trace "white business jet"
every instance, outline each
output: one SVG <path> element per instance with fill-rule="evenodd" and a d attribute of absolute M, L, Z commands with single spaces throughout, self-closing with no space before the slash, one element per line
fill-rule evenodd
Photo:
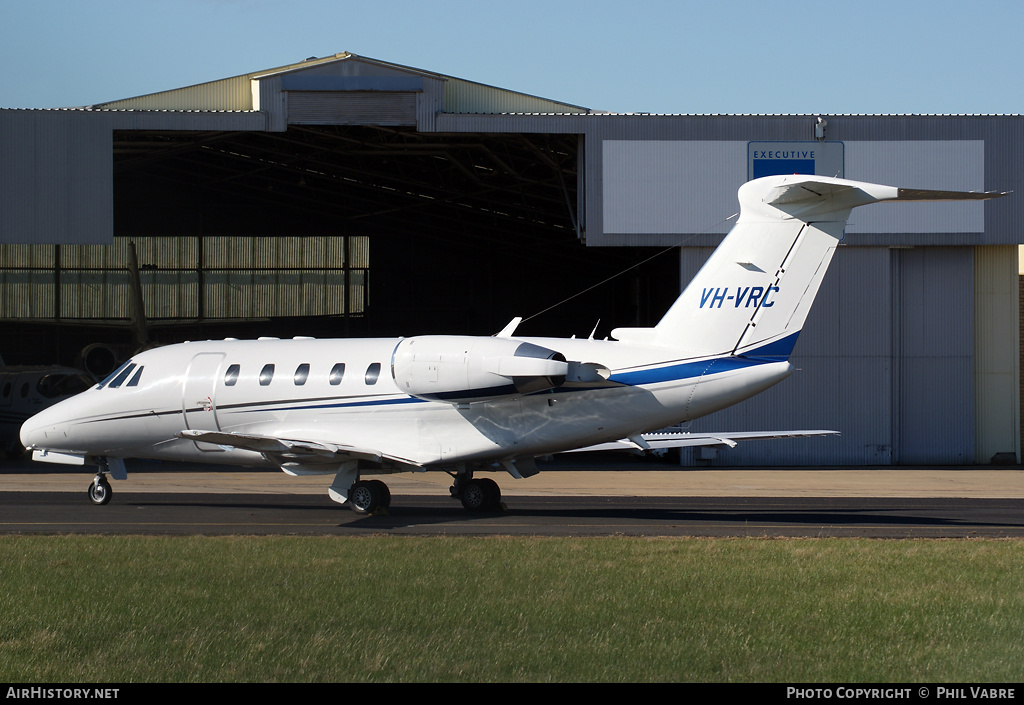
<path fill-rule="evenodd" d="M 912 190 L 826 177 L 796 175 L 764 177 L 739 188 L 740 216 L 733 229 L 655 327 L 613 329 L 611 340 L 516 337 L 517 318 L 496 336 L 421 336 L 393 339 L 206 341 L 173 345 L 140 352 L 96 387 L 37 414 L 23 425 L 20 438 L 36 460 L 99 467 L 88 494 L 94 503 L 105 504 L 112 494 L 106 475 L 125 478 L 125 457 L 275 466 L 291 475 L 334 474 L 329 497 L 360 512 L 372 512 L 391 503 L 386 484 L 366 476 L 405 471 L 446 471 L 454 478 L 452 493 L 470 510 L 497 507 L 501 494 L 495 481 L 472 473 L 502 468 L 518 479 L 537 473 L 537 457 L 576 450 L 733 444 L 741 439 L 825 433 L 819 431 L 712 435 L 658 434 L 654 431 L 716 411 L 753 396 L 786 378 L 793 369 L 788 360 L 853 207 L 883 201 L 990 199 L 1003 194 Z"/>

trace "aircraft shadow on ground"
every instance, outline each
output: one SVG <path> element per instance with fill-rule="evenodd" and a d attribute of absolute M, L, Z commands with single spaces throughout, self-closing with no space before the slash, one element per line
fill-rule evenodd
<path fill-rule="evenodd" d="M 181 495 L 121 494 L 105 507 L 93 507 L 81 494 L 18 493 L 17 507 L 22 513 L 30 507 L 34 523 L 41 518 L 45 524 L 131 525 L 140 520 L 138 509 L 147 510 L 146 524 L 182 527 L 238 526 L 263 533 L 334 531 L 386 531 L 449 526 L 456 532 L 502 532 L 565 533 L 576 528 L 589 532 L 600 529 L 614 533 L 618 524 L 631 533 L 639 531 L 652 533 L 671 528 L 672 532 L 737 530 L 743 533 L 759 530 L 823 528 L 836 531 L 889 527 L 899 530 L 931 529 L 964 532 L 974 529 L 987 532 L 1003 530 L 1011 534 L 1024 533 L 1024 500 L 919 500 L 834 498 L 826 500 L 783 500 L 786 506 L 758 507 L 758 499 L 686 498 L 646 498 L 507 497 L 504 511 L 466 512 L 456 500 L 443 496 L 396 497 L 388 513 L 362 515 L 316 495 Z M 46 521 L 52 503 L 61 515 L 60 521 Z"/>
<path fill-rule="evenodd" d="M 469 524 L 482 521 L 522 525 L 555 526 L 565 524 L 613 524 L 617 522 L 646 522 L 652 526 L 682 523 L 695 526 L 736 525 L 739 521 L 754 525 L 851 527 L 885 525 L 898 527 L 969 528 L 1024 529 L 1024 521 L 985 521 L 947 516 L 922 508 L 887 509 L 874 507 L 854 510 L 850 508 L 764 511 L 738 508 L 711 510 L 681 506 L 652 508 L 623 506 L 574 508 L 568 507 L 537 508 L 518 506 L 512 500 L 504 511 L 469 513 L 458 507 L 424 506 L 405 503 L 393 506 L 388 513 L 369 516 L 358 516 L 339 525 L 355 528 L 395 528 L 433 523 L 455 523 Z"/>

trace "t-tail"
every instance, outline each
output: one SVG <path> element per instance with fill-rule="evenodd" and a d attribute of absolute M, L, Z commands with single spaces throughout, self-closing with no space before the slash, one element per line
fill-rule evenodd
<path fill-rule="evenodd" d="M 993 192 L 962 192 L 907 189 L 819 176 L 792 175 L 763 177 L 746 183 L 739 189 L 740 215 L 737 223 L 658 324 L 652 328 L 629 328 L 613 330 L 612 336 L 620 341 L 670 348 L 694 355 L 734 355 L 788 359 L 808 314 L 838 243 L 842 240 L 847 220 L 854 207 L 884 201 L 983 200 L 1005 195 Z"/>

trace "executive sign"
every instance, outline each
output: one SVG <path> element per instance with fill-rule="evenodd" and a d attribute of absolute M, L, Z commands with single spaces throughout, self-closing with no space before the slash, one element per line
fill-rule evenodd
<path fill-rule="evenodd" d="M 783 142 L 764 141 L 748 143 L 747 155 L 748 179 L 753 179 L 771 175 L 798 174 L 818 175 L 834 177 L 844 177 L 844 146 L 842 142 L 821 142 L 817 141 Z"/>

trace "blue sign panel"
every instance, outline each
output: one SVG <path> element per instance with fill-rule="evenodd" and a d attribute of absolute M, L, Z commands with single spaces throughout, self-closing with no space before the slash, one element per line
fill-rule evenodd
<path fill-rule="evenodd" d="M 806 142 L 748 142 L 748 180 L 771 175 L 806 174 L 843 177 L 844 173 L 844 157 L 843 142 L 831 142 L 808 141 Z"/>
<path fill-rule="evenodd" d="M 756 179 L 764 176 L 784 174 L 808 174 L 815 175 L 815 159 L 754 159 L 752 167 L 752 178 Z"/>

